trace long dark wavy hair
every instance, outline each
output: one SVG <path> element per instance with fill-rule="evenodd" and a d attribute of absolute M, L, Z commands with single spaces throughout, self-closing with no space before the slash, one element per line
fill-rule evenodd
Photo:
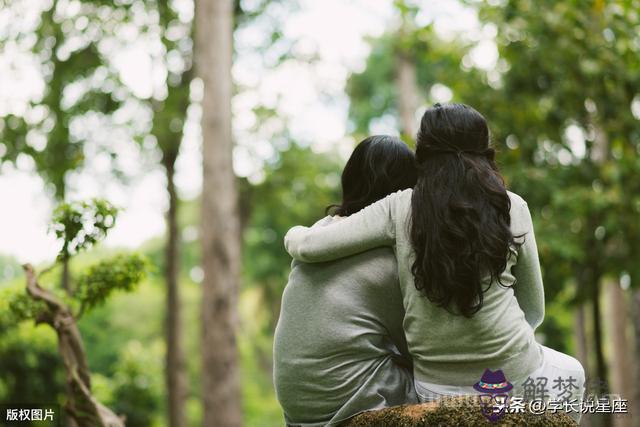
<path fill-rule="evenodd" d="M 462 104 L 436 104 L 424 113 L 417 136 L 416 155 L 418 166 L 418 179 L 412 197 L 410 235 L 416 258 L 412 266 L 416 288 L 424 293 L 430 301 L 454 313 L 470 318 L 482 308 L 484 294 L 495 280 L 501 285 L 500 276 L 505 269 L 511 248 L 518 245 L 510 229 L 510 200 L 494 159 L 495 151 L 490 146 L 489 130 L 485 119 L 477 110 Z M 487 288 L 483 288 L 486 277 L 490 278 Z"/>
<path fill-rule="evenodd" d="M 377 135 L 366 138 L 357 145 L 345 166 L 342 175 L 342 202 L 338 205 L 332 205 L 327 208 L 327 213 L 343 216 L 348 216 L 396 191 L 411 188 L 415 185 L 417 176 L 415 156 L 406 144 L 396 137 L 384 135 Z"/>

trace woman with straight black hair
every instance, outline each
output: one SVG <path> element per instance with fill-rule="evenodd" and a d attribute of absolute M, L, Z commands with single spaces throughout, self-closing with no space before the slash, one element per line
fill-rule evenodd
<path fill-rule="evenodd" d="M 417 402 L 402 321 L 404 313 L 395 256 L 389 248 L 378 248 L 335 261 L 319 264 L 307 264 L 295 261 L 283 294 L 281 311 L 274 337 L 274 385 L 288 425 L 305 427 L 335 425 L 363 411 Z M 332 214 L 317 223 L 312 229 L 319 229 L 341 221 L 370 204 L 396 191 L 414 187 L 416 180 L 415 154 L 399 139 L 388 136 L 372 136 L 359 143 L 345 166 L 342 176 L 342 202 L 327 208 Z"/>
<path fill-rule="evenodd" d="M 423 114 L 417 139 L 416 158 L 418 165 L 418 179 L 414 189 L 397 192 L 338 223 L 319 229 L 298 226 L 291 229 L 285 238 L 286 249 L 296 259 L 308 262 L 328 261 L 380 246 L 393 246 L 396 254 L 405 310 L 404 327 L 413 361 L 416 390 L 422 401 L 431 401 L 447 395 L 477 394 L 477 390 L 508 391 L 515 385 L 519 392 L 529 378 L 545 377 L 548 384 L 548 395 L 567 397 L 566 388 L 552 388 L 553 381 L 559 377 L 572 384 L 569 396 L 580 399 L 584 380 L 584 371 L 578 360 L 537 344 L 533 333 L 544 317 L 544 293 L 532 221 L 526 202 L 519 196 L 507 190 L 495 162 L 486 121 L 479 112 L 463 104 L 436 105 Z M 481 379 L 497 381 L 492 385 Z"/>
<path fill-rule="evenodd" d="M 341 177 L 342 200 L 340 205 L 332 205 L 327 208 L 327 213 L 340 216 L 348 216 L 359 211 L 370 204 L 398 190 L 411 188 L 416 184 L 417 174 L 414 154 L 405 143 L 395 137 L 384 135 L 375 135 L 364 139 L 357 145 L 346 164 Z"/>

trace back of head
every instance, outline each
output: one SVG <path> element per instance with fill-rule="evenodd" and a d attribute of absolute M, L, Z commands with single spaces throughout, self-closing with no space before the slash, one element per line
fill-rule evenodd
<path fill-rule="evenodd" d="M 470 317 L 483 307 L 483 283 L 498 281 L 506 266 L 511 246 L 516 244 L 510 229 L 510 200 L 494 160 L 494 151 L 489 145 L 489 131 L 485 118 L 474 109 L 462 104 L 435 105 L 423 114 L 417 138 L 416 157 L 418 165 L 418 179 L 412 197 L 411 240 L 416 256 L 412 269 L 417 289 L 423 291 L 429 300 L 451 311 Z"/>
<path fill-rule="evenodd" d="M 357 145 L 344 168 L 342 175 L 342 200 L 340 205 L 330 206 L 327 210 L 332 213 L 342 216 L 347 216 L 352 214 L 396 191 L 414 187 L 416 180 L 416 167 L 414 154 L 405 143 L 395 137 L 383 135 L 367 137 Z"/>

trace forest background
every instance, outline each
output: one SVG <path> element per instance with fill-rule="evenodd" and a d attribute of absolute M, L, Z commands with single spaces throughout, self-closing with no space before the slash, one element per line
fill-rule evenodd
<path fill-rule="evenodd" d="M 271 382 L 272 338 L 290 262 L 281 241 L 289 226 L 314 223 L 339 196 L 340 171 L 354 144 L 369 134 L 396 134 L 412 146 L 420 114 L 433 102 L 465 102 L 487 116 L 507 186 L 527 199 L 534 218 L 546 289 L 547 316 L 537 335 L 540 342 L 581 359 L 592 391 L 616 393 L 629 400 L 630 416 L 586 417 L 585 425 L 640 426 L 640 103 L 640 1 L 517 0 L 417 2 L 405 1 L 267 1 L 1 0 L 0 17 L 0 294 L 0 403 L 67 403 L 70 394 L 54 328 L 33 322 L 17 302 L 26 295 L 21 263 L 30 262 L 40 271 L 55 263 L 40 282 L 72 307 L 82 306 L 77 322 L 86 355 L 93 396 L 133 426 L 210 425 L 214 417 L 220 425 L 275 426 L 284 422 Z M 145 263 L 126 266 L 124 277 L 91 267 L 114 257 L 139 256 Z M 106 199 L 119 208 L 118 216 L 103 206 L 72 222 L 78 200 Z M 71 223 L 105 241 L 85 251 L 68 232 Z M 81 292 L 83 284 L 102 283 L 107 291 L 91 300 Z M 220 298 L 223 309 L 211 309 Z"/>

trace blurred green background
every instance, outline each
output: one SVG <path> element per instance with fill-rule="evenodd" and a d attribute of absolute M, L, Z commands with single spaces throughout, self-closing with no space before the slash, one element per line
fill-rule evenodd
<path fill-rule="evenodd" d="M 578 357 L 585 366 L 591 391 L 621 393 L 634 417 L 585 417 L 584 425 L 640 426 L 640 178 L 640 1 L 516 0 L 422 2 L 379 0 L 370 2 L 248 1 L 235 2 L 233 123 L 242 243 L 238 341 L 244 423 L 248 426 L 280 426 L 284 422 L 271 383 L 271 340 L 290 263 L 281 241 L 290 226 L 317 221 L 326 206 L 339 200 L 340 171 L 355 142 L 373 133 L 399 134 L 411 146 L 422 110 L 433 102 L 463 102 L 477 108 L 489 121 L 499 164 L 510 189 L 526 198 L 534 218 L 545 283 L 548 313 L 537 337 L 546 345 Z M 128 245 L 149 258 L 153 267 L 145 280 L 133 293 L 118 293 L 79 321 L 97 398 L 118 413 L 127 415 L 127 426 L 167 426 L 164 373 L 166 346 L 162 323 L 167 309 L 163 229 L 134 233 L 154 221 L 161 224 L 167 201 L 154 205 L 154 216 L 127 220 L 137 206 L 126 194 L 174 192 L 177 213 L 178 263 L 187 379 L 186 424 L 201 425 L 199 326 L 201 267 L 198 237 L 199 209 L 199 132 L 201 85 L 192 73 L 194 4 L 188 0 L 49 1 L 3 0 L 0 15 L 0 142 L 2 211 L 0 292 L 13 292 L 25 286 L 19 262 L 49 263 L 59 248 L 45 238 L 44 219 L 33 220 L 41 237 L 33 237 L 21 210 L 30 207 L 46 214 L 54 203 L 95 195 L 121 201 L 129 228 L 116 239 L 72 260 L 71 271 L 78 271 Z M 0 323 L 0 403 L 64 401 L 64 376 L 53 330 L 30 322 Z M 36 185 L 26 202 L 14 203 L 29 187 L 16 185 L 26 175 Z M 8 309 L 0 298 L 0 318 Z"/>

